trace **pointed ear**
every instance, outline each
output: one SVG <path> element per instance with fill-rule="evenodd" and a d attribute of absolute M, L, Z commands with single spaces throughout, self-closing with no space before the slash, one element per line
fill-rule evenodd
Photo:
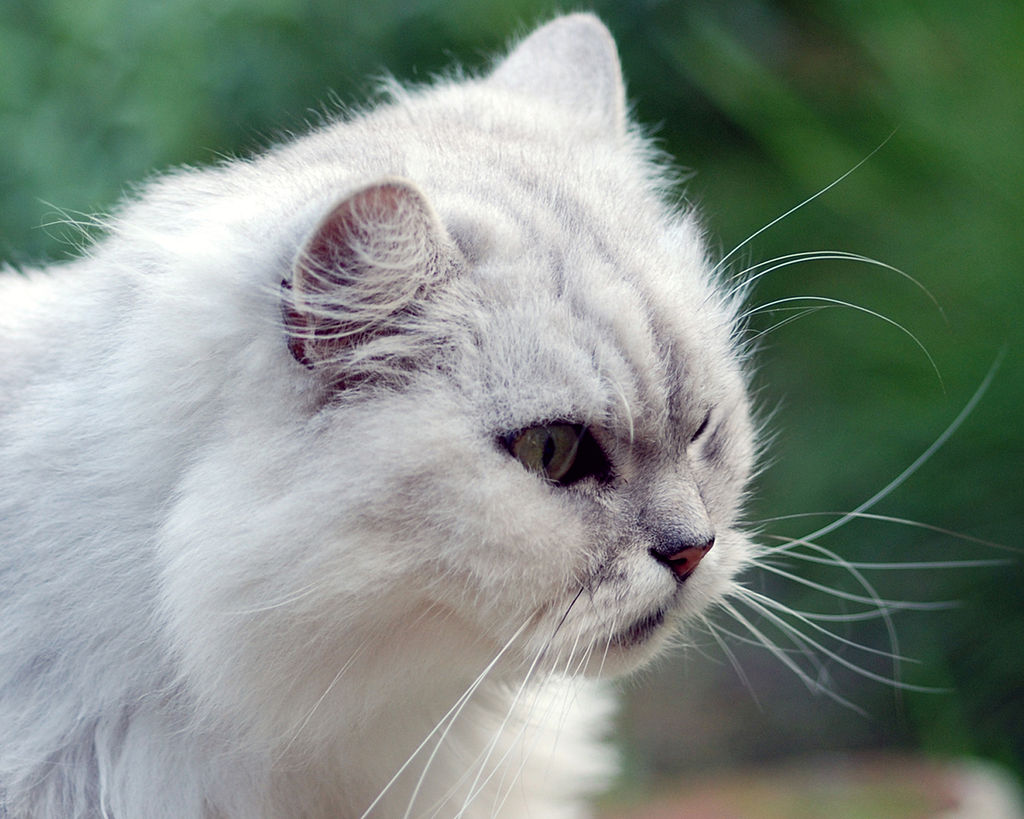
<path fill-rule="evenodd" d="M 290 351 L 295 359 L 312 369 L 331 363 L 344 370 L 348 359 L 360 358 L 364 363 L 407 358 L 412 340 L 402 339 L 422 300 L 428 298 L 431 290 L 451 275 L 459 254 L 421 192 L 412 184 L 402 179 L 385 179 L 352 193 L 332 208 L 306 240 L 293 263 L 291 281 L 282 282 L 282 306 Z M 354 351 L 376 342 L 377 351 L 355 356 Z M 353 374 L 341 372 L 339 379 L 345 381 Z"/>
<path fill-rule="evenodd" d="M 624 133 L 626 126 L 625 91 L 616 47 L 610 32 L 598 18 L 590 14 L 573 14 L 558 18 L 536 30 L 518 44 L 490 76 L 488 82 L 513 90 L 548 98 L 560 106 L 592 116 L 599 116 L 603 125 L 617 133 Z"/>

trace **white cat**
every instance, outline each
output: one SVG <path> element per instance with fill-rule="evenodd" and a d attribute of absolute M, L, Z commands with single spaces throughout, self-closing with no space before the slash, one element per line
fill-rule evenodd
<path fill-rule="evenodd" d="M 0 797 L 9 817 L 226 818 L 406 816 L 555 817 L 586 815 L 584 796 L 605 781 L 612 761 L 602 742 L 609 709 L 600 679 L 633 669 L 652 656 L 671 634 L 728 594 L 752 547 L 737 522 L 755 451 L 733 296 L 714 280 L 694 218 L 666 202 L 667 171 L 628 120 L 615 44 L 595 17 L 572 14 L 526 37 L 489 75 L 412 90 L 392 88 L 390 102 L 251 159 L 159 178 L 109 222 L 108 235 L 77 262 L 0 278 Z"/>

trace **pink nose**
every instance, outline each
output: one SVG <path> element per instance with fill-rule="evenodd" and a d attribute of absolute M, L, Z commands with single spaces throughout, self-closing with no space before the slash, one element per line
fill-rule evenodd
<path fill-rule="evenodd" d="M 687 579 L 699 563 L 707 554 L 715 544 L 713 537 L 705 543 L 699 545 L 689 546 L 673 554 L 666 556 L 663 560 L 680 579 Z"/>

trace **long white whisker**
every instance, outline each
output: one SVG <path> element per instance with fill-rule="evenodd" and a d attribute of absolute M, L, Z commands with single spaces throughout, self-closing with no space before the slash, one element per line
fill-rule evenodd
<path fill-rule="evenodd" d="M 352 665 L 368 643 L 370 638 L 365 638 L 356 648 L 348 659 L 341 667 L 302 720 L 290 731 L 291 737 L 279 753 L 279 757 L 284 757 L 295 743 L 319 708 L 341 679 L 345 673 Z"/>
<path fill-rule="evenodd" d="M 836 553 L 807 538 L 791 540 L 791 546 L 799 545 L 825 556 L 831 563 L 842 568 L 852 576 L 868 594 L 872 600 L 873 604 L 880 613 L 887 632 L 894 657 L 899 655 L 899 639 L 893 622 L 890 613 L 892 606 L 891 602 L 882 600 L 875 589 L 867 579 L 862 572 Z M 898 659 L 894 659 L 893 672 L 893 677 L 898 680 L 900 668 Z"/>
<path fill-rule="evenodd" d="M 488 775 L 484 778 L 484 772 L 497 745 L 514 714 L 522 696 L 533 680 L 533 676 L 546 649 L 546 646 L 538 651 L 527 671 L 522 682 L 514 695 L 503 719 L 495 732 L 492 740 L 473 766 L 477 772 L 468 790 L 461 807 L 455 818 L 460 819 L 489 781 L 500 768 L 501 764 L 514 747 L 518 737 L 510 743 L 505 753 L 498 761 Z"/>
<path fill-rule="evenodd" d="M 942 308 L 931 292 L 917 279 L 901 269 L 877 259 L 860 254 L 838 250 L 828 250 L 824 251 L 810 251 L 788 254 L 754 264 L 737 274 L 742 281 L 729 292 L 729 297 L 749 288 L 751 284 L 764 276 L 781 269 L 798 264 L 820 261 L 850 261 L 883 269 L 895 273 L 909 281 L 925 294 L 943 315 Z"/>
<path fill-rule="evenodd" d="M 826 693 L 831 697 L 832 693 L 827 683 L 822 681 L 829 677 L 827 668 L 814 652 L 811 645 L 797 629 L 789 627 L 780 629 L 781 633 L 793 644 L 794 648 L 785 648 L 768 639 L 767 634 L 759 631 L 755 635 L 756 639 L 744 636 L 720 626 L 725 635 L 737 642 L 759 648 L 766 648 L 777 657 L 794 655 L 805 659 L 815 670 L 814 678 L 793 659 L 791 669 L 800 668 L 799 679 L 814 693 Z"/>
<path fill-rule="evenodd" d="M 940 382 L 942 383 L 941 374 L 933 358 L 922 342 L 905 326 L 879 312 L 852 302 L 823 296 L 794 296 L 778 299 L 750 309 L 738 318 L 741 322 L 758 313 L 783 304 L 796 304 L 808 302 L 814 302 L 828 305 L 845 307 L 856 311 L 865 313 L 886 323 L 896 328 L 909 337 L 924 354 Z"/>
<path fill-rule="evenodd" d="M 232 609 L 219 611 L 216 613 L 228 616 L 236 616 L 256 614 L 266 612 L 292 604 L 309 596 L 322 589 L 327 585 L 326 581 L 320 580 L 310 583 L 296 591 L 289 596 L 265 605 L 244 609 Z"/>
<path fill-rule="evenodd" d="M 778 648 L 767 636 L 727 601 L 721 601 L 720 606 L 757 638 L 761 646 L 767 649 L 799 678 L 810 690 L 824 694 L 834 701 L 864 715 L 864 711 L 853 703 L 818 683 L 786 653 Z"/>
<path fill-rule="evenodd" d="M 434 747 L 425 764 L 407 805 L 405 817 L 409 816 L 415 801 L 425 781 L 429 771 L 436 757 L 443 745 L 450 731 L 470 700 L 471 696 L 483 681 L 482 675 L 462 696 L 462 702 L 454 713 L 448 718 L 448 714 L 444 719 L 449 719 L 446 727 L 436 741 Z M 458 779 L 449 792 L 440 803 L 438 809 L 445 804 L 457 788 L 465 780 L 465 775 Z M 530 622 L 529 618 L 526 623 Z M 511 639 L 515 639 L 516 635 Z"/>
<path fill-rule="evenodd" d="M 980 538 L 938 526 L 918 521 L 893 516 L 855 511 L 848 512 L 817 512 L 797 513 L 777 516 L 761 519 L 762 524 L 813 517 L 829 517 L 838 518 L 845 517 L 890 523 L 928 531 L 948 537 L 1000 550 L 1011 551 L 1017 553 L 1024 552 L 1024 549 Z"/>
<path fill-rule="evenodd" d="M 744 589 L 740 596 L 749 602 L 754 601 L 774 610 L 790 616 L 812 629 L 845 645 L 867 653 L 902 662 L 918 662 L 904 656 L 865 645 L 841 636 L 821 626 L 815 621 L 819 619 L 814 613 L 806 613 L 787 606 L 767 596 L 750 589 Z M 840 618 L 837 622 L 847 622 L 845 618 Z M 787 624 L 791 629 L 793 624 Z"/>
<path fill-rule="evenodd" d="M 903 690 L 930 693 L 938 693 L 943 689 L 913 685 L 897 679 L 891 679 L 865 669 L 846 659 L 823 644 L 804 634 L 797 632 L 803 641 L 840 665 L 861 676 Z M 768 607 L 749 597 L 740 597 L 742 601 L 775 624 L 780 628 L 790 632 L 795 631 L 793 626 L 777 615 Z"/>
<path fill-rule="evenodd" d="M 496 787 L 495 800 L 492 806 L 492 815 L 497 816 L 515 788 L 540 736 L 533 738 L 531 745 L 522 747 L 522 759 L 506 787 L 505 782 L 507 772 L 503 772 L 502 778 Z M 579 644 L 578 634 L 565 664 L 565 679 L 569 679 L 573 673 L 577 673 L 587 665 L 594 644 L 592 640 L 587 647 L 571 673 L 570 669 Z M 567 700 L 561 711 L 556 737 L 561 731 L 571 703 Z M 523 739 L 529 723 L 527 719 L 521 728 L 519 733 L 510 746 L 510 750 Z M 552 700 L 547 705 L 545 712 L 541 716 L 541 721 L 545 723 L 556 703 Z M 539 686 L 530 709 L 531 716 L 541 692 Z M 574 695 L 574 688 L 565 694 L 567 698 Z M 508 750 L 502 760 L 509 755 Z"/>
<path fill-rule="evenodd" d="M 791 609 L 783 604 L 779 603 L 780 611 L 792 611 L 815 622 L 830 622 L 845 623 L 860 622 L 883 619 L 894 614 L 897 610 L 885 608 L 873 608 L 861 611 L 837 613 L 811 612 L 804 610 Z M 907 662 L 918 662 L 911 658 Z"/>
<path fill-rule="evenodd" d="M 582 585 L 561 617 L 550 636 L 539 650 L 528 668 L 523 681 L 513 698 L 504 718 L 477 767 L 477 773 L 470 786 L 461 808 L 454 819 L 460 819 L 473 801 L 494 774 L 515 743 L 510 744 L 510 748 L 491 772 L 481 783 L 481 778 L 493 753 L 515 710 L 523 693 L 531 681 L 539 662 L 566 621 L 569 615 L 584 591 Z"/>
<path fill-rule="evenodd" d="M 434 805 L 429 810 L 429 816 L 434 817 L 441 816 L 443 810 L 473 773 L 479 765 L 485 765 L 487 755 L 494 745 L 501 738 L 498 732 L 490 745 L 479 752 L 475 758 L 465 768 L 464 772 L 450 785 L 445 793 L 435 801 Z M 547 643 L 538 650 L 537 657 L 542 657 L 546 651 Z M 523 680 L 523 686 L 530 682 L 529 675 Z M 475 793 L 470 798 L 475 798 Z M 531 663 L 530 669 L 534 668 Z M 465 811 L 465 806 L 461 809 Z"/>
<path fill-rule="evenodd" d="M 841 527 L 861 515 L 897 488 L 918 470 L 959 428 L 974 409 L 991 384 L 1005 356 L 1005 350 L 999 354 L 980 385 L 961 411 L 947 427 L 926 450 L 905 469 L 884 487 L 858 506 L 851 512 L 845 513 L 838 519 L 809 534 L 806 540 L 817 540 Z"/>
<path fill-rule="evenodd" d="M 741 682 L 752 697 L 756 706 L 760 709 L 761 704 L 748 676 L 735 653 L 719 633 L 719 627 L 714 625 L 708 617 L 702 617 L 703 621 L 709 633 L 726 656 Z"/>
<path fill-rule="evenodd" d="M 785 326 L 798 320 L 821 311 L 832 308 L 832 305 L 819 305 L 801 309 L 797 308 L 790 316 L 764 329 L 757 332 L 746 339 L 746 343 L 752 343 L 767 335 L 780 329 Z"/>
<path fill-rule="evenodd" d="M 723 635 L 733 642 L 762 649 L 767 648 L 773 653 L 779 652 L 788 655 L 796 655 L 806 658 L 821 674 L 824 668 L 821 662 L 816 659 L 806 644 L 801 644 L 795 640 L 793 634 L 789 632 L 786 633 L 787 638 L 796 644 L 794 648 L 785 648 L 772 641 L 770 645 L 766 645 L 763 639 L 767 639 L 765 635 L 756 637 L 751 637 L 719 624 L 715 627 L 720 630 Z M 820 683 L 814 681 L 813 688 L 822 688 Z"/>
<path fill-rule="evenodd" d="M 837 598 L 859 603 L 872 605 L 895 610 L 912 610 L 929 611 L 947 609 L 955 605 L 952 601 L 932 602 L 895 601 L 869 597 L 834 589 L 786 571 L 778 567 L 765 563 L 757 563 L 758 567 L 799 584 Z"/>
<path fill-rule="evenodd" d="M 577 636 L 565 662 L 564 678 L 569 679 L 578 674 L 589 664 L 595 648 L 596 640 L 591 640 L 574 665 L 573 661 L 576 656 L 581 634 Z M 538 741 L 539 735 L 529 748 L 523 747 L 523 757 L 501 799 L 494 807 L 494 813 L 496 816 L 511 794 L 523 771 L 532 751 L 532 747 Z M 569 709 L 568 701 L 561 712 L 563 717 L 559 721 L 558 733 L 560 733 Z M 614 619 L 606 642 L 605 657 L 610 643 L 611 637 L 615 632 L 615 624 L 618 619 Z M 527 726 L 524 724 L 510 749 L 519 742 L 525 732 Z M 546 714 L 549 714 L 555 702 L 548 702 Z M 497 792 L 501 794 L 504 783 L 505 775 L 498 787 Z M 565 696 L 575 696 L 573 687 Z M 603 671 L 604 657 L 600 667 Z M 505 753 L 506 758 L 509 752 Z M 593 601 L 591 596 L 591 605 Z"/>
<path fill-rule="evenodd" d="M 618 626 L 618 617 L 614 617 L 610 625 L 608 635 L 604 642 L 605 642 L 598 674 L 599 678 L 603 673 L 604 669 L 614 636 L 617 632 Z"/>
<path fill-rule="evenodd" d="M 766 535 L 769 539 L 785 541 L 784 545 L 765 548 L 764 555 L 783 554 L 790 558 L 818 564 L 846 568 L 853 568 L 865 570 L 926 570 L 980 568 L 988 568 L 1009 565 L 1013 565 L 1014 561 L 1006 559 L 988 559 L 937 561 L 858 562 L 845 560 L 838 562 L 829 558 L 806 554 L 793 550 L 793 546 L 802 544 L 801 540 L 777 535 Z"/>
<path fill-rule="evenodd" d="M 392 776 L 382 789 L 361 815 L 360 819 L 366 818 L 433 737 L 450 718 L 453 722 L 472 695 L 505 653 L 521 635 L 525 631 L 533 617 L 526 620 L 509 639 L 467 689 L 457 700 Z M 448 721 L 448 726 L 443 729 L 442 737 L 446 735 L 452 723 Z M 422 774 L 417 789 L 422 785 Z"/>
<path fill-rule="evenodd" d="M 792 652 L 796 655 L 805 659 L 816 671 L 815 689 L 823 689 L 829 687 L 822 681 L 829 676 L 826 666 L 813 649 L 813 643 L 798 629 L 787 623 L 782 624 L 773 623 L 779 630 L 782 635 L 792 643 L 794 649 L 786 649 L 773 641 L 775 649 L 788 655 Z M 745 599 L 746 589 L 741 589 L 736 596 L 738 600 L 745 603 L 749 606 L 753 607 L 751 602 Z"/>
<path fill-rule="evenodd" d="M 574 642 L 573 647 L 566 665 L 566 671 L 570 678 L 589 665 L 598 642 L 595 638 L 589 642 L 570 674 L 569 670 L 579 642 L 578 638 Z M 494 815 L 498 815 L 501 808 L 508 799 L 521 776 L 532 751 L 532 747 L 523 749 L 523 758 L 502 797 L 494 806 Z M 601 675 L 612 639 L 617 631 L 618 618 L 614 617 L 609 627 L 608 635 L 604 641 L 605 647 L 597 677 Z M 575 698 L 577 690 L 575 686 L 567 691 L 565 704 L 561 712 L 562 716 L 559 721 L 556 737 L 560 734 L 571 705 L 571 700 Z M 553 701 L 548 704 L 545 716 L 549 714 L 554 705 Z M 533 740 L 533 746 L 539 740 L 539 736 Z"/>
<path fill-rule="evenodd" d="M 577 663 L 576 668 L 571 670 L 572 664 L 582 637 L 582 633 L 577 633 L 572 646 L 566 658 L 564 665 L 563 675 L 569 677 L 578 672 L 582 666 Z M 585 657 L 587 653 L 585 650 L 582 655 Z"/>
<path fill-rule="evenodd" d="M 758 236 L 765 232 L 781 221 L 811 202 L 820 197 L 838 185 L 871 159 L 895 134 L 895 129 L 872 151 L 852 167 L 828 185 L 771 221 L 750 235 L 738 244 L 730 251 L 715 265 L 713 272 L 717 272 L 741 249 L 752 241 Z"/>

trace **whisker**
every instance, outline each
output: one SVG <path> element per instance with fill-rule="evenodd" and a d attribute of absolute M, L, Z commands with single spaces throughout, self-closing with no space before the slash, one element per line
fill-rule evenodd
<path fill-rule="evenodd" d="M 916 346 L 923 352 L 941 384 L 943 380 L 940 372 L 933 358 L 923 343 L 905 326 L 879 312 L 852 302 L 823 296 L 792 296 L 774 300 L 763 305 L 759 305 L 740 315 L 738 320 L 742 322 L 756 314 L 783 304 L 796 304 L 808 302 L 814 302 L 828 305 L 845 307 L 856 311 L 865 313 L 886 323 L 898 329 L 913 341 Z"/>
<path fill-rule="evenodd" d="M 509 747 L 493 767 L 487 776 L 483 777 L 484 772 L 497 745 L 509 723 L 524 692 L 532 681 L 533 676 L 540 660 L 544 653 L 544 646 L 537 654 L 529 667 L 523 680 L 512 699 L 501 723 L 495 731 L 492 739 L 482 754 L 473 765 L 477 772 L 470 786 L 459 811 L 454 819 L 460 819 L 486 785 L 500 768 L 502 763 L 515 746 L 525 726 L 520 729 L 520 734 L 510 743 Z"/>
<path fill-rule="evenodd" d="M 840 528 L 858 517 L 890 494 L 916 472 L 959 428 L 973 411 L 991 384 L 1005 356 L 1005 349 L 997 357 L 982 382 L 957 416 L 926 450 L 888 484 L 850 512 L 844 514 L 838 519 L 809 534 L 806 540 L 816 540 Z"/>
<path fill-rule="evenodd" d="M 830 677 L 827 666 L 818 657 L 808 642 L 802 639 L 800 632 L 794 628 L 779 628 L 780 632 L 793 644 L 792 648 L 783 647 L 768 638 L 766 633 L 759 632 L 756 639 L 737 633 L 733 630 L 718 626 L 726 637 L 735 642 L 761 649 L 768 648 L 774 655 L 784 654 L 788 657 L 804 659 L 813 669 L 815 677 L 798 665 L 797 660 L 793 659 L 802 672 L 799 676 L 802 682 L 816 694 L 826 692 L 831 696 L 831 689 L 827 681 Z"/>
<path fill-rule="evenodd" d="M 542 692 L 543 685 L 539 684 L 534 687 L 532 700 L 514 737 L 510 740 L 504 753 L 496 762 L 487 778 L 481 784 L 477 792 L 482 792 L 484 786 L 500 771 L 501 775 L 494 787 L 494 795 L 490 815 L 496 816 L 516 785 L 527 762 L 536 738 L 528 748 L 525 742 L 527 732 L 530 727 L 537 704 Z M 510 775 L 509 766 L 504 765 L 518 746 L 521 759 L 515 771 Z M 549 715 L 552 703 L 549 703 L 543 717 Z"/>
<path fill-rule="evenodd" d="M 751 343 L 755 342 L 774 331 L 778 330 L 787 325 L 810 315 L 815 314 L 824 310 L 831 309 L 832 305 L 819 305 L 810 307 L 793 309 L 793 314 L 782 320 L 772 325 L 749 336 L 746 342 Z"/>
<path fill-rule="evenodd" d="M 477 773 L 470 786 L 461 808 L 454 819 L 460 819 L 476 797 L 490 780 L 513 747 L 513 743 L 489 774 L 481 781 L 482 776 L 502 734 L 509 722 L 542 657 L 563 626 L 566 620 L 586 588 L 581 585 L 543 646 L 539 650 L 528 668 L 523 681 L 513 698 L 504 718 L 487 748 L 482 760 L 476 765 Z"/>
<path fill-rule="evenodd" d="M 765 535 L 768 539 L 785 541 L 784 545 L 765 548 L 765 554 L 784 554 L 788 557 L 807 562 L 844 568 L 849 567 L 867 570 L 925 570 L 979 568 L 986 568 L 1013 565 L 1014 561 L 1007 559 L 990 559 L 931 561 L 860 562 L 856 561 L 845 561 L 837 562 L 829 558 L 806 554 L 793 550 L 794 546 L 802 545 L 801 540 L 778 535 Z"/>
<path fill-rule="evenodd" d="M 278 759 L 285 757 L 292 746 L 301 734 L 322 704 L 334 689 L 345 673 L 353 664 L 368 643 L 369 637 L 362 641 L 349 658 L 341 667 L 328 685 L 301 721 L 292 729 L 290 738 L 278 755 Z"/>
<path fill-rule="evenodd" d="M 718 604 L 750 632 L 759 641 L 759 645 L 769 651 L 797 676 L 812 692 L 821 693 L 838 703 L 866 717 L 866 712 L 855 704 L 816 681 L 785 652 L 784 652 L 747 618 L 742 614 L 728 601 L 722 601 Z"/>
<path fill-rule="evenodd" d="M 761 524 L 815 517 L 829 517 L 840 518 L 844 516 L 859 519 L 876 521 L 900 525 L 925 530 L 948 537 L 1000 550 L 1022 553 L 1024 549 L 984 539 L 923 522 L 893 516 L 871 513 L 854 511 L 850 512 L 817 512 L 797 513 L 777 516 L 761 519 Z"/>
<path fill-rule="evenodd" d="M 760 701 L 752 684 L 735 653 L 719 632 L 719 627 L 715 626 L 710 619 L 704 616 L 702 620 L 708 631 L 730 663 L 741 683 L 750 694 L 759 711 L 762 707 Z M 757 644 L 762 647 L 761 643 Z"/>
<path fill-rule="evenodd" d="M 740 250 L 760 235 L 805 206 L 823 195 L 838 185 L 858 170 L 886 145 L 896 132 L 895 129 L 875 148 L 871 152 L 852 167 L 825 187 L 774 219 L 750 235 L 738 244 L 721 259 L 713 268 L 713 273 L 719 272 L 728 261 Z"/>
<path fill-rule="evenodd" d="M 538 732 L 528 747 L 524 744 L 521 750 L 521 760 L 506 786 L 507 771 L 503 772 L 502 778 L 497 785 L 491 815 L 497 816 L 517 785 L 538 741 L 542 738 Z M 555 743 L 560 735 L 572 701 L 575 697 L 576 686 L 568 686 L 555 733 Z M 575 668 L 577 672 L 586 665 L 594 644 L 592 640 Z M 547 705 L 544 713 L 540 715 L 540 723 L 544 725 L 550 717 L 555 705 L 553 698 Z M 524 738 L 529 722 L 525 722 L 511 746 L 510 750 Z M 574 644 L 566 665 L 567 670 L 578 645 L 578 639 Z M 539 687 L 529 713 L 531 717 L 541 692 Z M 505 757 L 511 753 L 507 751 Z M 562 677 L 567 680 L 572 678 Z"/>
<path fill-rule="evenodd" d="M 836 553 L 822 546 L 809 538 L 791 539 L 788 548 L 799 545 L 828 559 L 831 564 L 843 569 L 851 575 L 869 595 L 872 604 L 878 611 L 887 633 L 894 657 L 900 654 L 899 647 L 899 638 L 891 616 L 894 609 L 893 602 L 883 600 L 861 571 Z M 898 681 L 900 674 L 900 667 L 898 658 L 893 660 L 893 679 Z M 948 608 L 955 604 L 943 604 L 940 608 Z"/>
<path fill-rule="evenodd" d="M 754 264 L 736 274 L 736 278 L 740 278 L 741 282 L 730 291 L 728 295 L 732 296 L 748 288 L 760 278 L 778 270 L 798 264 L 821 261 L 851 261 L 859 264 L 876 267 L 895 273 L 909 281 L 924 293 L 933 303 L 941 315 L 945 316 L 941 306 L 932 293 L 917 279 L 905 271 L 885 262 L 865 255 L 839 250 L 797 252 L 780 256 Z"/>
<path fill-rule="evenodd" d="M 613 639 L 618 629 L 618 619 L 617 617 L 612 620 L 609 628 L 609 632 L 604 642 L 604 647 L 598 673 L 599 678 L 603 673 L 604 669 Z"/>
<path fill-rule="evenodd" d="M 405 816 L 408 817 L 414 802 L 425 780 L 430 767 L 448 735 L 468 700 L 468 697 L 463 705 L 451 718 L 445 730 L 438 739 L 432 752 L 422 772 L 409 802 Z M 466 780 L 476 765 L 475 761 L 452 785 L 442 799 L 438 801 L 433 812 L 435 816 L 451 799 Z M 530 682 L 536 666 L 549 647 L 551 638 L 549 638 L 538 650 L 533 661 L 528 668 L 516 698 L 516 700 Z M 490 752 L 500 737 L 506 723 L 502 723 L 489 747 L 480 753 L 476 759 L 480 760 L 481 772 L 486 764 Z M 514 711 L 516 704 L 515 699 L 507 711 L 506 722 Z M 467 800 L 472 801 L 472 795 Z M 472 785 L 469 792 L 472 793 Z"/>
<path fill-rule="evenodd" d="M 820 642 L 804 634 L 797 632 L 801 640 L 845 668 L 861 676 L 902 690 L 929 693 L 941 693 L 944 689 L 910 684 L 898 679 L 890 679 L 860 666 L 846 659 Z M 749 597 L 739 597 L 740 600 L 768 619 L 780 628 L 789 631 L 794 631 L 793 626 L 773 612 L 770 608 Z"/>
<path fill-rule="evenodd" d="M 236 616 L 258 614 L 287 606 L 299 601 L 323 589 L 328 585 L 328 581 L 322 579 L 310 583 L 286 597 L 264 605 L 245 609 L 233 609 L 221 610 L 215 613 L 229 616 Z"/>
<path fill-rule="evenodd" d="M 790 616 L 823 635 L 831 638 L 844 645 L 861 651 L 901 662 L 918 662 L 902 655 L 865 645 L 841 636 L 819 625 L 815 620 L 819 619 L 813 613 L 809 614 L 792 608 L 767 596 L 745 588 L 740 596 L 749 602 L 754 601 L 774 610 Z M 838 622 L 847 622 L 844 618 Z"/>
<path fill-rule="evenodd" d="M 758 567 L 791 581 L 816 590 L 836 598 L 859 603 L 876 605 L 881 608 L 888 608 L 894 610 L 907 610 L 930 611 L 946 609 L 957 606 L 954 601 L 929 602 L 897 601 L 868 597 L 832 588 L 786 571 L 778 567 L 757 562 Z"/>
<path fill-rule="evenodd" d="M 807 646 L 800 646 L 789 648 L 781 646 L 772 641 L 771 649 L 792 656 L 799 656 L 808 660 L 819 671 L 823 671 L 823 665 L 814 656 Z M 760 639 L 756 639 L 726 627 L 719 624 L 715 627 L 732 642 L 762 649 L 767 647 Z M 792 636 L 787 633 L 787 638 L 792 641 Z"/>
<path fill-rule="evenodd" d="M 532 620 L 531 616 L 520 626 L 483 670 L 451 707 L 392 776 L 374 799 L 360 815 L 360 819 L 366 819 L 372 811 L 438 731 L 449 721 L 443 731 L 439 741 L 444 739 L 455 719 L 461 712 L 472 695 L 505 653 L 524 632 Z M 410 803 L 415 799 L 416 793 L 423 783 L 427 767 L 436 754 L 436 747 L 418 781 Z"/>
<path fill-rule="evenodd" d="M 581 585 L 579 590 L 571 601 L 557 624 L 550 637 L 549 642 L 556 636 L 564 624 L 568 616 L 576 604 L 580 597 L 586 589 L 586 587 Z"/>
<path fill-rule="evenodd" d="M 584 668 L 590 665 L 596 648 L 601 641 L 595 638 L 589 641 L 571 675 L 564 678 L 567 683 L 564 695 L 563 702 L 553 739 L 551 751 L 553 753 L 563 729 L 571 707 L 578 695 L 579 686 L 574 684 L 576 675 L 580 674 Z M 616 616 L 610 624 L 607 636 L 603 641 L 605 646 L 597 676 L 601 676 L 611 641 L 618 628 L 618 617 Z M 498 807 L 499 809 L 511 794 L 512 789 L 521 776 L 532 751 L 532 747 L 524 749 L 523 759 L 517 770 L 510 786 Z M 544 715 L 545 721 L 555 704 L 553 700 L 548 703 L 547 709 Z M 539 733 L 533 742 L 534 746 L 542 738 Z M 576 650 L 578 643 L 574 643 L 573 652 Z"/>
<path fill-rule="evenodd" d="M 540 738 L 539 733 L 533 740 L 530 746 L 522 748 L 522 760 L 514 773 L 508 786 L 504 788 L 505 773 L 497 788 L 496 799 L 492 813 L 498 815 L 500 810 L 511 794 L 520 778 L 534 747 Z M 576 656 L 581 635 L 577 635 L 566 661 L 562 679 L 571 680 L 590 663 L 597 641 L 591 640 L 573 667 L 573 661 Z M 572 700 L 576 695 L 577 687 L 567 687 L 565 695 L 566 700 L 562 709 L 555 738 L 561 733 Z M 507 758 L 512 749 L 524 737 L 528 724 L 524 725 L 499 764 Z M 605 658 L 612 637 L 616 630 L 617 618 L 612 623 L 608 637 L 605 642 Z M 549 716 L 555 704 L 553 700 L 548 703 L 543 719 Z M 541 691 L 538 691 L 530 710 L 531 715 Z M 604 657 L 600 667 L 603 671 Z M 593 605 L 592 589 L 591 591 L 591 604 Z M 497 801 L 504 789 L 504 795 Z"/>
<path fill-rule="evenodd" d="M 860 611 L 836 613 L 816 612 L 810 612 L 803 610 L 793 610 L 802 616 L 818 622 L 833 622 L 844 623 L 861 622 L 888 618 L 897 612 L 897 610 L 882 607 Z M 907 662 L 916 662 L 918 661 L 908 657 Z"/>

